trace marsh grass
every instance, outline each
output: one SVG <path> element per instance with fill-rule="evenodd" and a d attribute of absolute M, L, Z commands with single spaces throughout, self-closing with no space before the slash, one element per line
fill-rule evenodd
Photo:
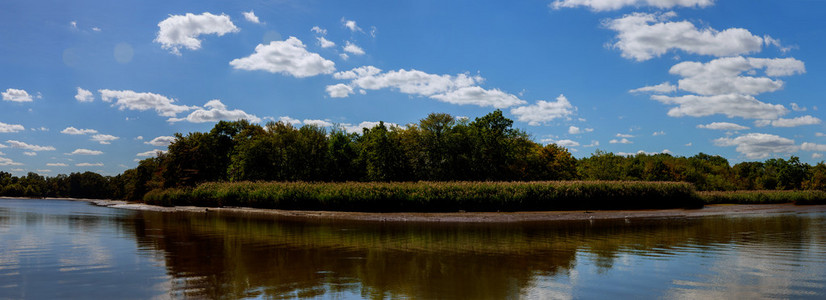
<path fill-rule="evenodd" d="M 826 192 L 817 190 L 802 190 L 798 191 L 790 190 L 758 190 L 756 191 L 706 191 L 698 193 L 703 200 L 705 204 L 769 204 L 792 203 L 799 205 L 805 205 L 826 204 Z"/>
<path fill-rule="evenodd" d="M 190 205 L 199 206 L 230 206 L 300 210 L 356 211 L 369 212 L 427 212 L 581 210 L 692 208 L 702 207 L 703 203 L 691 184 L 671 182 L 591 181 L 551 181 L 545 182 L 392 182 L 388 183 L 368 182 L 326 183 L 292 182 L 238 182 L 204 183 L 193 189 L 170 189 L 150 191 L 143 199 L 149 204 L 172 206 Z"/>

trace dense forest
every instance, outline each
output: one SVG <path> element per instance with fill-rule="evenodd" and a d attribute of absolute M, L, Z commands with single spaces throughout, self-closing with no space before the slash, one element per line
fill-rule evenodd
<path fill-rule="evenodd" d="M 311 125 L 298 128 L 284 122 L 271 122 L 263 126 L 244 121 L 220 121 L 208 132 L 178 133 L 166 152 L 139 162 L 138 166 L 115 176 L 104 176 L 91 172 L 45 177 L 32 173 L 20 178 L 6 172 L 0 172 L 0 196 L 101 198 L 140 200 L 152 189 L 191 187 L 206 182 L 239 181 L 302 181 L 325 182 L 364 181 L 494 181 L 585 180 L 679 181 L 693 183 L 698 190 L 826 190 L 826 165 L 822 162 L 812 166 L 793 156 L 789 159 L 775 158 L 760 162 L 744 162 L 731 166 L 725 158 L 701 153 L 690 157 L 673 156 L 668 154 L 622 156 L 598 150 L 589 157 L 576 159 L 565 148 L 552 144 L 544 146 L 533 141 L 527 133 L 512 127 L 513 122 L 497 110 L 473 121 L 440 113 L 432 113 L 418 123 L 403 127 L 391 126 L 381 123 L 360 133 L 349 133 L 337 128 L 329 129 Z"/>

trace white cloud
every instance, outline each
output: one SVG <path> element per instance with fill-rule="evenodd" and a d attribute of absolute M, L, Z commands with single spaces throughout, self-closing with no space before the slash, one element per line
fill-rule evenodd
<path fill-rule="evenodd" d="M 635 153 L 621 152 L 617 152 L 616 155 L 621 156 L 635 156 L 641 154 L 647 155 L 652 156 L 650 155 L 665 154 L 672 154 L 671 150 L 665 149 L 663 151 L 659 152 L 648 152 L 641 150 Z"/>
<path fill-rule="evenodd" d="M 311 32 L 312 31 L 316 33 L 321 35 L 325 35 L 327 34 L 327 30 L 325 29 L 323 29 L 318 26 L 315 26 L 311 28 Z"/>
<path fill-rule="evenodd" d="M 281 116 L 283 117 L 279 117 L 279 121 L 284 123 L 286 124 L 290 124 L 294 126 L 297 126 L 301 124 L 301 120 L 295 119 L 288 116 Z"/>
<path fill-rule="evenodd" d="M 323 120 L 318 120 L 306 119 L 302 122 L 306 125 L 311 125 L 321 127 L 330 127 L 334 126 L 334 124 L 330 122 Z"/>
<path fill-rule="evenodd" d="M 9 146 L 13 148 L 18 148 L 33 151 L 52 151 L 57 150 L 52 146 L 47 146 L 31 145 L 24 142 L 22 142 L 14 140 L 7 140 L 6 142 Z"/>
<path fill-rule="evenodd" d="M 634 143 L 626 138 L 621 138 L 623 139 L 613 139 L 608 142 L 611 144 L 630 144 Z"/>
<path fill-rule="evenodd" d="M 335 63 L 322 57 L 316 53 L 308 52 L 305 45 L 298 39 L 292 36 L 284 41 L 273 41 L 267 45 L 259 44 L 255 49 L 255 53 L 247 57 L 232 60 L 229 64 L 235 69 L 248 70 L 261 70 L 273 73 L 278 73 L 290 75 L 299 78 L 314 76 L 320 74 L 329 74 L 335 71 Z"/>
<path fill-rule="evenodd" d="M 744 155 L 750 159 L 762 159 L 768 157 L 773 154 L 789 154 L 797 151 L 798 149 L 793 140 L 770 134 L 758 133 L 751 133 L 733 138 L 721 138 L 714 140 L 714 144 L 718 146 L 736 146 L 736 151 Z"/>
<path fill-rule="evenodd" d="M 654 136 L 660 136 L 665 135 L 667 134 L 663 131 L 657 131 L 659 132 L 655 132 L 651 135 Z"/>
<path fill-rule="evenodd" d="M 560 140 L 553 142 L 551 142 L 559 146 L 567 148 L 576 147 L 580 146 L 580 143 L 577 142 L 572 140 L 566 139 L 562 139 L 564 140 Z"/>
<path fill-rule="evenodd" d="M 813 153 L 811 157 L 813 158 L 811 159 L 818 159 L 824 157 L 824 155 L 820 153 Z"/>
<path fill-rule="evenodd" d="M 158 136 L 150 141 L 146 142 L 143 143 L 159 147 L 163 147 L 167 146 L 173 142 L 177 139 L 173 136 Z"/>
<path fill-rule="evenodd" d="M 0 157 L 0 166 L 19 166 L 24 164 L 17 162 L 16 162 L 11 159 L 3 157 Z"/>
<path fill-rule="evenodd" d="M 111 140 L 112 141 L 119 139 L 120 138 L 112 135 L 104 134 L 97 134 L 92 136 L 90 140 L 97 142 L 101 144 L 111 144 Z"/>
<path fill-rule="evenodd" d="M 57 166 L 63 167 L 68 166 L 67 164 L 63 163 L 47 163 L 46 166 L 54 167 Z"/>
<path fill-rule="evenodd" d="M 32 102 L 33 98 L 26 90 L 9 88 L 5 92 L 1 92 L 3 101 L 22 102 Z"/>
<path fill-rule="evenodd" d="M 92 102 L 94 101 L 94 97 L 92 92 L 81 88 L 77 86 L 77 93 L 74 98 L 79 102 Z"/>
<path fill-rule="evenodd" d="M 339 127 L 349 133 L 362 133 L 364 128 L 371 129 L 379 124 L 380 122 L 365 121 L 356 125 L 352 125 L 348 123 L 339 124 Z M 384 122 L 385 126 L 388 128 L 394 127 L 398 127 L 398 125 L 393 123 Z"/>
<path fill-rule="evenodd" d="M 629 90 L 629 92 L 634 93 L 652 92 L 657 93 L 671 93 L 676 92 L 677 86 L 673 85 L 669 82 L 665 82 L 660 84 L 652 86 L 647 86 L 635 89 Z"/>
<path fill-rule="evenodd" d="M 100 155 L 104 153 L 102 151 L 85 149 L 77 149 L 70 153 L 65 153 L 68 155 Z"/>
<path fill-rule="evenodd" d="M 802 112 L 807 110 L 807 108 L 806 107 L 802 107 L 800 106 L 796 103 L 792 102 L 790 105 L 793 111 Z"/>
<path fill-rule="evenodd" d="M 77 22 L 75 21 L 70 21 L 70 27 L 75 30 L 77 30 L 78 26 L 77 28 Z"/>
<path fill-rule="evenodd" d="M 355 55 L 364 55 L 365 51 L 360 47 L 348 41 L 347 41 L 345 46 L 343 48 L 344 51 Z"/>
<path fill-rule="evenodd" d="M 676 97 L 672 97 L 661 95 L 654 95 L 650 98 L 665 104 L 678 105 L 668 111 L 668 115 L 674 117 L 690 116 L 695 117 L 707 116 L 717 114 L 722 114 L 730 118 L 737 117 L 749 119 L 776 119 L 789 112 L 784 106 L 764 103 L 749 95 L 731 94 L 724 95 L 704 96 L 692 95 L 688 95 Z"/>
<path fill-rule="evenodd" d="M 725 122 L 714 122 L 709 124 L 703 125 L 697 125 L 697 128 L 707 129 L 714 130 L 720 130 L 733 131 L 746 130 L 750 128 L 748 127 L 747 127 L 733 123 Z"/>
<path fill-rule="evenodd" d="M 61 131 L 62 134 L 77 135 L 94 134 L 98 133 L 98 131 L 93 129 L 78 129 L 74 127 L 68 127 Z"/>
<path fill-rule="evenodd" d="M 442 94 L 431 95 L 430 98 L 453 104 L 464 105 L 470 104 L 485 107 L 505 108 L 526 103 L 525 101 L 520 99 L 514 95 L 504 92 L 498 89 L 485 89 L 478 86 L 472 86 L 468 87 L 464 87 Z M 543 109 L 552 109 L 556 102 L 546 102 L 541 100 L 535 105 Z M 547 113 L 557 113 L 548 110 Z"/>
<path fill-rule="evenodd" d="M 682 62 L 673 66 L 669 73 L 683 77 L 679 82 L 679 88 L 682 90 L 703 95 L 742 94 L 752 95 L 779 90 L 784 86 L 784 82 L 766 77 L 742 76 L 742 73 L 747 72 L 753 75 L 757 70 L 764 69 L 767 76 L 787 76 L 806 73 L 804 62 L 791 58 L 778 58 L 774 59 L 754 58 L 745 58 L 740 56 L 733 57 L 719 58 L 706 63 L 696 62 Z"/>
<path fill-rule="evenodd" d="M 0 133 L 14 133 L 22 131 L 26 130 L 25 129 L 25 127 L 21 125 L 17 124 L 9 124 L 1 122 L 0 123 Z"/>
<path fill-rule="evenodd" d="M 342 60 L 347 60 L 349 59 L 349 55 L 348 55 L 345 53 L 340 53 L 339 55 Z"/>
<path fill-rule="evenodd" d="M 345 84 L 339 83 L 339 84 L 327 86 L 325 90 L 329 95 L 330 97 L 335 98 L 343 98 L 347 97 L 351 94 L 353 94 L 353 88 Z"/>
<path fill-rule="evenodd" d="M 342 71 L 334 73 L 333 76 L 335 79 L 346 80 L 351 80 L 364 77 L 374 77 L 382 72 L 382 70 L 373 66 L 363 66 L 361 67 L 355 68 L 351 70 L 346 71 Z M 405 71 L 404 69 L 400 71 Z"/>
<path fill-rule="evenodd" d="M 330 41 L 323 37 L 317 37 L 317 41 L 318 40 L 321 47 L 324 48 L 330 48 L 335 46 L 336 45 L 334 42 Z"/>
<path fill-rule="evenodd" d="M 811 151 L 826 152 L 826 145 L 805 142 L 801 144 L 801 150 L 806 151 Z"/>
<path fill-rule="evenodd" d="M 559 118 L 567 117 L 573 114 L 576 108 L 572 106 L 568 100 L 563 94 L 557 97 L 555 102 L 540 100 L 534 105 L 518 107 L 511 110 L 511 113 L 517 116 L 517 120 L 525 122 L 532 126 L 536 126 L 553 120 Z"/>
<path fill-rule="evenodd" d="M 703 8 L 714 4 L 714 0 L 556 0 L 549 5 L 552 9 L 583 7 L 587 7 L 594 11 L 606 11 L 617 10 L 627 6 L 641 7 L 645 6 L 649 6 L 661 9 L 667 9 L 675 7 L 698 7 Z"/>
<path fill-rule="evenodd" d="M 580 134 L 588 132 L 593 132 L 594 130 L 595 129 L 589 128 L 581 129 L 581 128 L 574 126 L 570 126 L 568 130 L 568 133 L 571 134 Z"/>
<path fill-rule="evenodd" d="M 344 26 L 353 32 L 362 31 L 363 33 L 363 31 L 358 25 L 357 27 L 356 21 L 350 20 L 348 20 L 344 18 L 342 18 L 341 21 Z"/>
<path fill-rule="evenodd" d="M 261 23 L 258 17 L 255 15 L 253 10 L 252 10 L 248 12 L 242 12 L 243 15 L 246 20 L 253 23 L 257 24 L 261 24 Z"/>
<path fill-rule="evenodd" d="M 91 29 L 96 32 L 98 32 L 102 31 L 102 29 L 98 27 L 92 27 Z"/>
<path fill-rule="evenodd" d="M 814 117 L 810 115 L 803 116 L 789 119 L 784 118 L 780 118 L 775 120 L 761 120 L 755 121 L 755 126 L 761 127 L 771 125 L 775 127 L 794 127 L 808 125 L 814 125 L 822 123 L 821 119 Z"/>
<path fill-rule="evenodd" d="M 822 137 L 826 136 L 826 133 L 817 132 L 816 131 L 815 136 L 820 137 Z M 0 148 L 2 148 L 1 146 Z"/>
<path fill-rule="evenodd" d="M 144 152 L 143 152 L 136 154 L 136 156 L 141 157 L 148 157 L 157 156 L 159 152 L 160 153 L 164 153 L 168 152 L 165 150 L 156 149 Z"/>
<path fill-rule="evenodd" d="M 24 155 L 29 156 L 35 156 L 38 154 L 35 152 L 23 152 Z"/>
<path fill-rule="evenodd" d="M 612 46 L 620 50 L 622 57 L 642 61 L 661 56 L 670 50 L 681 50 L 693 54 L 719 56 L 730 56 L 749 53 L 759 52 L 764 42 L 763 38 L 752 34 L 748 30 L 740 28 L 732 28 L 721 31 L 710 28 L 699 29 L 693 24 L 687 21 L 671 22 L 665 21 L 677 15 L 673 12 L 652 14 L 639 12 L 626 15 L 620 18 L 605 21 L 604 26 L 617 32 L 616 41 Z"/>
<path fill-rule="evenodd" d="M 82 167 L 92 167 L 94 166 L 101 167 L 105 165 L 102 163 L 77 163 L 79 164 L 75 164 L 75 166 Z"/>
<path fill-rule="evenodd" d="M 197 38 L 203 34 L 214 34 L 221 36 L 227 33 L 238 32 L 239 30 L 231 21 L 229 16 L 225 15 L 214 15 L 210 13 L 204 13 L 200 15 L 195 15 L 190 12 L 185 15 L 172 15 L 158 24 L 159 30 L 156 38 L 154 42 L 162 44 L 162 48 L 169 50 L 173 54 L 180 55 L 180 49 L 185 48 L 191 50 L 198 50 L 201 46 L 201 41 Z"/>
<path fill-rule="evenodd" d="M 615 135 L 617 136 L 616 137 L 628 138 L 632 138 L 636 136 L 629 134 L 625 134 L 619 133 Z"/>
<path fill-rule="evenodd" d="M 194 123 L 216 122 L 222 120 L 236 120 L 245 119 L 251 122 L 256 123 L 262 122 L 260 118 L 256 116 L 237 109 L 233 110 L 228 110 L 226 106 L 219 99 L 215 99 L 207 102 L 202 109 L 197 109 L 184 118 L 171 118 L 167 121 L 172 123 L 182 121 L 186 121 Z"/>
<path fill-rule="evenodd" d="M 121 110 L 129 109 L 132 110 L 144 111 L 152 109 L 156 111 L 160 116 L 169 117 L 173 117 L 179 113 L 191 110 L 198 107 L 172 104 L 177 101 L 158 94 L 150 93 L 140 93 L 129 90 L 123 90 L 119 91 L 102 89 L 104 90 L 99 90 L 102 101 L 107 102 L 117 101 L 112 105 L 117 107 Z"/>

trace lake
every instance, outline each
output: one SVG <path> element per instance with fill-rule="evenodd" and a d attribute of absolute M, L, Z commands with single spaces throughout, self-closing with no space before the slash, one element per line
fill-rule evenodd
<path fill-rule="evenodd" d="M 684 299 L 713 298 L 825 298 L 826 290 L 826 208 L 802 212 L 680 218 L 538 222 L 511 224 L 445 224 L 300 220 L 221 213 L 180 213 L 137 211 L 100 207 L 80 201 L 0 199 L 0 299 L 29 298 L 43 299 L 66 298 L 126 299 L 173 298 L 272 298 L 371 299 L 394 298 L 417 299 L 551 299 L 620 297 Z"/>

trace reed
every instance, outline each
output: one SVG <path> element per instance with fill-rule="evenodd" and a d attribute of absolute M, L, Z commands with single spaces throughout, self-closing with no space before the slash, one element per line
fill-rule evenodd
<path fill-rule="evenodd" d="M 703 203 L 690 183 L 670 182 L 582 181 L 542 182 L 359 182 L 333 183 L 285 182 L 226 182 L 204 183 L 193 189 L 169 189 L 152 191 L 144 196 L 145 203 L 169 206 L 191 205 L 200 206 L 231 206 L 299 210 L 357 211 L 368 212 L 427 212 L 585 210 L 692 208 L 702 207 Z"/>
<path fill-rule="evenodd" d="M 697 193 L 703 200 L 705 204 L 766 204 L 793 203 L 799 205 L 805 205 L 826 204 L 826 192 L 817 190 L 759 190 L 755 191 L 706 191 Z"/>

